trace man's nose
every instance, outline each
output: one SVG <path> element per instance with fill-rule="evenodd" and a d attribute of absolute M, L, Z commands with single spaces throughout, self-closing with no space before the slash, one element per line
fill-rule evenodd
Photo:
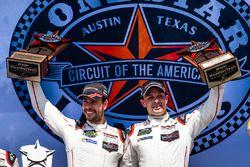
<path fill-rule="evenodd" d="M 84 103 L 83 106 L 86 110 L 87 109 L 91 108 L 91 104 L 89 103 Z"/>
<path fill-rule="evenodd" d="M 159 101 L 158 97 L 157 99 L 156 97 L 154 100 L 155 103 L 158 103 Z"/>

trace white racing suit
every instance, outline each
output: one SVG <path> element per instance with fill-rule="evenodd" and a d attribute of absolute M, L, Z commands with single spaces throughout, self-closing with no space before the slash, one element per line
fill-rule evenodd
<path fill-rule="evenodd" d="M 44 94 L 40 85 L 40 83 L 27 81 L 27 84 L 31 99 L 32 105 L 37 114 L 41 117 L 52 131 L 57 135 L 63 139 L 66 148 L 68 167 L 112 167 L 118 166 L 120 160 L 123 154 L 123 138 L 121 130 L 110 126 L 106 123 L 97 125 L 98 124 L 92 124 L 88 121 L 84 124 L 82 124 L 78 121 L 73 120 L 66 117 L 53 105 L 47 99 Z"/>
<path fill-rule="evenodd" d="M 222 98 L 224 90 L 224 86 L 222 84 L 220 88 L 216 87 L 211 89 L 209 97 L 204 104 L 190 114 L 185 114 L 174 119 L 170 118 L 168 114 L 161 117 L 156 117 L 148 116 L 148 119 L 144 122 L 135 124 L 130 127 L 130 131 L 125 142 L 124 154 L 121 166 L 130 166 L 137 167 L 135 166 L 146 167 L 187 167 L 189 162 L 189 156 L 193 146 L 193 141 L 195 137 L 199 135 L 200 132 L 207 127 L 210 122 L 216 117 L 221 108 Z"/>
<path fill-rule="evenodd" d="M 17 159 L 16 155 L 8 151 L 0 149 L 0 167 L 19 167 L 18 159 Z"/>

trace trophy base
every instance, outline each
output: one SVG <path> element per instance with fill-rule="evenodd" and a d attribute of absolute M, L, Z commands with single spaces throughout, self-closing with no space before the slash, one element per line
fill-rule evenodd
<path fill-rule="evenodd" d="M 208 87 L 211 88 L 229 81 L 237 78 L 241 76 L 241 73 L 239 65 L 236 57 L 234 57 L 231 53 L 227 52 L 228 53 L 223 54 L 198 64 L 198 68 L 201 76 L 202 81 L 207 83 Z"/>
<path fill-rule="evenodd" d="M 35 54 L 27 52 L 19 51 L 15 51 L 10 57 L 9 59 L 8 57 L 6 62 L 7 68 L 7 77 L 9 78 L 13 78 L 22 80 L 26 80 L 38 82 L 41 82 L 42 78 L 48 73 L 48 63 L 47 56 L 45 55 Z"/>

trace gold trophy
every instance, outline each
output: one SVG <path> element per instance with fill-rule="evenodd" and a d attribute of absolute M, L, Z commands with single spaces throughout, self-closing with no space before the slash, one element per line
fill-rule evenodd
<path fill-rule="evenodd" d="M 16 79 L 33 81 L 40 82 L 44 76 L 48 74 L 48 62 L 57 55 L 70 44 L 71 39 L 65 39 L 59 36 L 58 37 L 58 32 L 55 32 L 55 33 L 51 35 L 47 34 L 35 34 L 33 39 L 29 45 L 28 46 L 26 50 L 15 51 L 6 61 L 7 69 L 7 77 Z"/>
<path fill-rule="evenodd" d="M 216 44 L 216 39 L 212 39 L 212 40 L 205 42 L 198 42 L 192 41 L 192 45 L 189 47 L 182 50 L 177 53 L 182 56 L 183 56 L 184 59 L 197 68 L 198 68 L 201 78 L 203 82 L 207 83 L 208 87 L 211 88 L 239 77 L 241 76 L 241 73 L 237 58 L 232 55 L 232 54 L 228 52 L 224 53 L 217 43 Z"/>

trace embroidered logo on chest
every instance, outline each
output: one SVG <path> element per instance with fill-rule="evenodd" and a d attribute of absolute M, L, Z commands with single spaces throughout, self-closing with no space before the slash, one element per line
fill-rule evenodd
<path fill-rule="evenodd" d="M 143 129 L 140 129 L 138 132 L 137 136 L 140 136 L 150 134 L 152 132 L 152 128 L 147 128 Z"/>
<path fill-rule="evenodd" d="M 117 136 L 110 134 L 104 133 L 104 137 L 103 141 L 102 148 L 108 151 L 108 152 L 117 151 L 118 151 L 118 136 Z"/>
<path fill-rule="evenodd" d="M 179 139 L 179 131 L 177 130 L 173 132 L 168 134 L 161 134 L 161 141 L 164 141 L 171 142 L 175 140 Z"/>
<path fill-rule="evenodd" d="M 85 136 L 90 138 L 94 138 L 98 135 L 96 131 L 94 130 L 84 130 L 83 135 L 85 135 Z"/>

